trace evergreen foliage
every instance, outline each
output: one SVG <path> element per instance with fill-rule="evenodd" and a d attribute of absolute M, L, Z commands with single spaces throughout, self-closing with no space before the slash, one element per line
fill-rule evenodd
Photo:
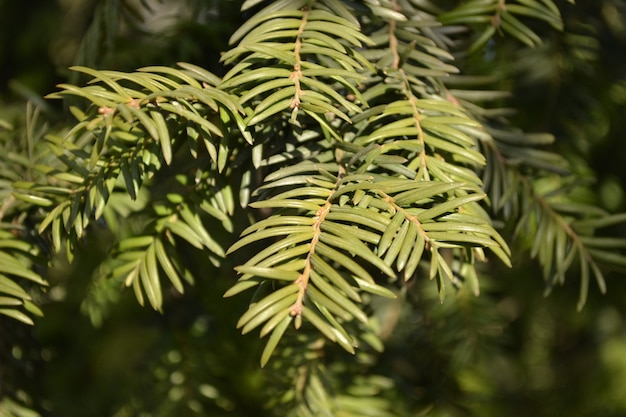
<path fill-rule="evenodd" d="M 101 253 L 90 260 L 87 295 L 80 301 L 82 311 L 98 326 L 114 313 L 122 287 L 131 287 L 137 302 L 169 316 L 178 298 L 198 291 L 211 290 L 217 320 L 244 333 L 257 332 L 263 343 L 253 350 L 267 380 L 266 415 L 323 416 L 467 415 L 460 404 L 439 409 L 428 395 L 415 401 L 412 384 L 429 385 L 428 376 L 406 354 L 412 350 L 448 354 L 467 372 L 467 361 L 481 344 L 496 344 L 495 328 L 507 322 L 491 308 L 494 276 L 506 276 L 508 267 L 523 271 L 528 259 L 534 259 L 545 282 L 545 292 L 574 281 L 579 288 L 576 308 L 583 310 L 590 291 L 608 292 L 607 273 L 626 271 L 626 239 L 617 232 L 626 222 L 626 214 L 609 210 L 590 197 L 594 192 L 585 162 L 559 150 L 559 141 L 550 133 L 525 132 L 523 120 L 508 108 L 513 76 L 501 67 L 480 68 L 513 48 L 529 59 L 565 30 L 560 10 L 578 7 L 546 0 L 481 0 L 437 2 L 422 0 L 246 0 L 240 8 L 248 18 L 230 35 L 229 45 L 211 71 L 199 64 L 147 65 L 136 70 L 100 69 L 90 60 L 98 43 L 96 29 L 108 17 L 104 39 L 115 36 L 121 21 L 142 13 L 120 1 L 100 1 L 85 45 L 71 76 L 46 98 L 62 101 L 71 122 L 41 115 L 48 105 L 28 104 L 23 126 L 4 119 L 0 127 L 0 313 L 28 325 L 35 324 L 55 292 L 49 281 L 98 247 Z M 202 413 L 242 414 L 243 385 L 226 394 L 210 385 L 199 385 L 199 393 L 216 404 L 177 409 L 176 402 L 160 398 L 154 409 L 140 400 L 124 404 L 114 415 Z M 468 336 L 459 344 L 438 338 L 428 349 L 420 345 L 445 327 L 445 332 Z M 246 302 L 237 321 L 224 312 L 232 309 L 233 298 Z M 9 396 L 0 403 L 18 410 L 17 398 Z M 165 368 L 180 361 L 164 354 Z M 486 374 L 466 377 L 490 381 Z"/>

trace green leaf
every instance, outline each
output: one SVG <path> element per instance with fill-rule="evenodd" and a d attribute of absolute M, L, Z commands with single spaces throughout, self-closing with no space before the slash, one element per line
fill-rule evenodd
<path fill-rule="evenodd" d="M 313 202 L 290 199 L 272 199 L 268 200 L 258 201 L 250 204 L 251 207 L 256 208 L 291 208 L 300 209 L 308 211 L 315 212 L 320 208 L 319 204 Z"/>
<path fill-rule="evenodd" d="M 622 223 L 626 223 L 626 213 L 620 213 L 618 214 L 608 215 L 596 218 L 591 218 L 579 220 L 574 221 L 572 225 L 577 228 L 583 227 L 596 228 L 602 228 L 611 226 Z"/>
<path fill-rule="evenodd" d="M 406 240 L 406 238 L 411 221 L 405 220 L 398 231 L 396 237 L 395 237 L 383 259 L 385 263 L 391 266 L 394 262 L 399 254 L 401 249 L 405 247 L 412 247 L 415 241 L 410 241 Z M 397 270 L 402 270 L 399 266 Z"/>
<path fill-rule="evenodd" d="M 236 295 L 246 290 L 258 286 L 262 282 L 264 282 L 262 278 L 255 278 L 241 279 L 224 293 L 223 297 L 226 298 Z"/>
<path fill-rule="evenodd" d="M 299 272 L 292 270 L 282 269 L 279 267 L 266 267 L 254 266 L 243 265 L 235 267 L 235 270 L 240 273 L 260 277 L 286 281 L 295 281 L 298 277 L 300 275 Z"/>
<path fill-rule="evenodd" d="M 302 311 L 302 316 L 316 328 L 325 336 L 331 341 L 336 342 L 336 334 L 330 324 L 329 324 L 317 315 L 312 309 L 305 306 Z"/>
<path fill-rule="evenodd" d="M 592 255 L 595 260 L 604 263 L 608 265 L 619 267 L 626 268 L 626 255 L 618 253 L 605 250 L 596 249 L 588 248 L 588 252 Z"/>
<path fill-rule="evenodd" d="M 19 298 L 23 300 L 30 300 L 31 296 L 20 286 L 14 281 L 4 275 L 0 274 L 0 293 L 2 293 Z"/>
<path fill-rule="evenodd" d="M 13 192 L 12 195 L 17 199 L 36 206 L 47 207 L 54 205 L 54 202 L 48 198 L 43 197 L 34 195 L 21 193 L 17 192 Z"/>
<path fill-rule="evenodd" d="M 172 262 L 166 252 L 163 244 L 160 239 L 156 238 L 155 237 L 153 245 L 154 244 L 155 253 L 161 267 L 168 277 L 170 281 L 174 287 L 180 294 L 184 294 L 184 288 L 179 276 Z"/>
<path fill-rule="evenodd" d="M 240 40 L 251 30 L 265 21 L 269 20 L 293 17 L 301 19 L 304 13 L 300 8 L 305 4 L 305 1 L 299 0 L 300 7 L 293 3 L 283 10 L 280 10 L 280 4 L 285 2 L 277 2 L 276 7 L 278 10 L 271 11 L 271 5 L 266 8 L 261 12 L 257 13 L 241 25 L 231 36 L 229 43 L 232 44 Z M 242 5 L 241 10 L 246 10 L 253 7 L 263 0 L 246 0 Z M 283 3 L 282 7 L 286 6 Z"/>
<path fill-rule="evenodd" d="M 262 368 L 267 364 L 275 349 L 278 343 L 294 317 L 286 314 L 276 326 L 272 332 L 263 350 L 260 362 Z"/>
<path fill-rule="evenodd" d="M 114 91 L 120 95 L 124 99 L 120 101 L 130 101 L 132 98 L 122 86 L 111 78 L 107 76 L 107 72 L 103 71 L 99 71 L 94 69 L 82 66 L 72 66 L 69 69 L 74 71 L 81 72 L 92 76 L 96 80 L 102 81 L 110 87 Z"/>
<path fill-rule="evenodd" d="M 162 296 L 156 258 L 155 247 L 153 244 L 148 247 L 140 265 L 140 278 L 147 297 L 152 307 L 160 312 L 162 304 Z"/>
<path fill-rule="evenodd" d="M 150 115 L 155 123 L 156 128 L 158 137 L 158 141 L 161 147 L 162 155 L 166 164 L 170 165 L 172 161 L 172 152 L 171 139 L 169 135 L 169 131 L 167 126 L 165 120 L 160 112 L 152 111 L 151 110 Z"/>
<path fill-rule="evenodd" d="M 36 305 L 31 301 L 25 299 L 23 304 L 25 309 L 25 310 L 31 314 L 35 315 L 39 317 L 43 317 L 44 315 L 42 310 Z"/>
<path fill-rule="evenodd" d="M 321 307 L 326 308 L 329 312 L 345 321 L 350 321 L 353 319 L 353 315 L 349 313 L 343 308 L 338 304 L 330 298 L 325 295 L 314 286 L 307 286 L 307 296 L 310 301 L 313 302 L 318 309 Z"/>
<path fill-rule="evenodd" d="M 0 297 L 0 305 L 11 306 L 19 306 L 23 305 L 23 301 L 19 299 L 11 297 L 1 296 Z"/>
<path fill-rule="evenodd" d="M 323 271 L 317 272 L 317 268 L 311 271 L 311 281 L 320 291 L 320 292 L 347 311 L 353 317 L 354 317 L 360 321 L 366 323 L 367 321 L 367 317 L 364 312 L 360 309 L 342 293 L 335 288 L 332 284 L 337 284 L 334 280 L 327 282 L 322 275 L 327 276 Z M 356 301 L 361 301 L 356 292 L 352 288 L 351 290 L 353 294 L 357 294 Z M 320 264 L 314 264 L 314 268 L 319 265 Z M 353 295 L 351 298 L 355 299 Z"/>
<path fill-rule="evenodd" d="M 10 309 L 0 308 L 0 315 L 4 315 L 12 318 L 22 322 L 23 323 L 30 325 L 34 325 L 34 323 L 32 319 L 21 311 L 14 309 Z"/>
<path fill-rule="evenodd" d="M 38 274 L 33 271 L 22 262 L 10 255 L 4 252 L 0 252 L 0 273 L 11 275 L 27 279 L 43 286 L 48 286 L 47 282 Z"/>
<path fill-rule="evenodd" d="M 432 219 L 442 214 L 454 211 L 467 204 L 484 199 L 487 196 L 484 194 L 480 194 L 476 193 L 454 198 L 443 203 L 438 204 L 431 208 L 421 212 L 417 215 L 418 219 L 422 222 Z"/>
<path fill-rule="evenodd" d="M 549 9 L 539 6 L 538 3 L 531 1 L 520 1 L 520 3 L 525 3 L 525 5 L 511 4 L 507 5 L 506 10 L 511 13 L 518 15 L 526 16 L 545 21 L 558 30 L 563 30 L 563 24 L 559 16 L 552 13 Z"/>
<path fill-rule="evenodd" d="M 395 195 L 393 199 L 396 204 L 404 207 L 436 196 L 443 195 L 457 189 L 461 188 L 464 184 L 462 183 L 453 182 L 449 183 L 436 181 L 429 182 L 419 181 L 410 181 L 415 183 L 415 188 Z M 380 190 L 385 192 L 385 187 Z"/>
<path fill-rule="evenodd" d="M 170 67 L 166 66 L 146 66 L 148 67 L 143 67 L 138 70 L 139 72 L 148 73 L 161 73 L 173 76 L 179 79 L 193 87 L 198 89 L 202 88 L 201 84 L 194 78 L 183 72 L 175 68 Z"/>
<path fill-rule="evenodd" d="M 261 103 L 255 110 L 254 116 L 247 120 L 247 125 L 253 125 L 263 121 L 268 118 L 282 111 L 289 109 L 293 100 L 293 94 L 295 90 L 291 92 L 291 88 L 286 88 L 273 94 Z M 274 101 L 275 96 L 288 97 L 278 102 Z M 263 108 L 263 111 L 259 110 L 259 106 Z"/>
<path fill-rule="evenodd" d="M 281 267 L 304 261 L 303 257 L 300 255 L 308 254 L 310 250 L 311 244 L 307 243 L 292 247 L 284 242 L 290 239 L 286 238 L 279 242 L 281 245 L 275 246 L 265 253 L 259 253 L 247 261 L 245 265 L 248 266 L 255 265 L 258 267 L 271 267 L 275 265 L 280 265 Z M 276 247 L 280 247 L 280 250 L 276 250 Z M 263 252 L 266 252 L 267 247 Z M 282 249 L 286 247 L 289 249 Z"/>
<path fill-rule="evenodd" d="M 513 36 L 523 43 L 531 47 L 542 43 L 542 39 L 529 28 L 511 14 L 505 11 L 501 15 L 500 25 L 505 31 Z"/>
<path fill-rule="evenodd" d="M 377 256 L 382 256 L 387 250 L 391 244 L 402 224 L 404 223 L 405 219 L 404 213 L 398 210 L 387 226 L 385 231 L 381 237 L 378 245 L 377 252 Z"/>
<path fill-rule="evenodd" d="M 258 315 L 275 304 L 285 300 L 287 300 L 289 305 L 295 303 L 299 289 L 299 286 L 292 283 L 272 292 L 271 294 L 263 298 L 259 301 L 253 304 L 251 304 L 247 311 L 242 315 L 237 323 L 237 328 L 241 328 L 244 326 Z"/>
<path fill-rule="evenodd" d="M 287 226 L 273 227 L 250 234 L 240 239 L 229 248 L 227 253 L 231 253 L 244 246 L 256 241 L 278 236 L 289 235 L 296 235 L 306 236 L 306 239 L 313 239 L 314 231 L 311 226 L 297 226 Z"/>
<path fill-rule="evenodd" d="M 351 238 L 347 236 L 340 237 L 334 236 L 328 233 L 323 233 L 320 237 L 320 241 L 328 245 L 354 254 L 376 267 L 382 272 L 391 277 L 395 276 L 393 270 L 387 265 L 364 244 L 359 240 Z"/>
<path fill-rule="evenodd" d="M 179 213 L 184 221 L 195 233 L 200 239 L 203 245 L 218 256 L 222 257 L 226 254 L 220 245 L 207 231 L 197 213 L 193 213 L 188 205 L 184 204 L 179 207 Z"/>
<path fill-rule="evenodd" d="M 281 299 L 273 304 L 266 307 L 261 310 L 243 325 L 241 330 L 242 334 L 246 334 L 275 316 L 281 317 L 290 314 L 290 307 L 297 301 L 297 294 L 293 294 L 293 296 L 289 296 Z"/>
<path fill-rule="evenodd" d="M 370 274 L 357 262 L 343 253 L 332 247 L 327 245 L 322 242 L 317 242 L 316 246 L 315 246 L 317 254 L 335 262 L 345 268 L 361 280 L 373 284 L 374 281 Z"/>
<path fill-rule="evenodd" d="M 381 296 L 388 298 L 397 298 L 396 294 L 390 290 L 380 285 L 378 285 L 372 282 L 355 277 L 353 278 L 360 289 L 369 293 Z"/>
<path fill-rule="evenodd" d="M 192 64 L 183 62 L 178 62 L 177 65 L 184 69 L 188 71 L 196 77 L 194 78 L 201 80 L 210 84 L 210 85 L 217 86 L 220 82 L 219 77 L 202 68 Z"/>
<path fill-rule="evenodd" d="M 182 238 L 190 244 L 198 249 L 203 249 L 204 243 L 200 237 L 197 234 L 195 230 L 185 223 L 181 221 L 176 219 L 172 219 L 164 224 L 165 227 L 175 234 Z"/>

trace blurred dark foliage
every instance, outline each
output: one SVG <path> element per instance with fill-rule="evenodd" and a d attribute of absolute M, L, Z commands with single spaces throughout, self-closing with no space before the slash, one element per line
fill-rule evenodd
<path fill-rule="evenodd" d="M 55 269 L 44 313 L 33 329 L 0 316 L 0 401 L 7 395 L 44 416 L 251 416 L 276 415 L 263 407 L 268 399 L 268 377 L 258 367 L 259 343 L 255 336 L 241 336 L 234 325 L 247 300 L 222 300 L 221 295 L 230 284 L 232 265 L 210 273 L 185 295 L 168 294 L 163 315 L 138 306 L 130 291 L 119 292 L 117 286 L 101 324 L 96 327 L 81 307 L 91 288 L 91 273 L 107 247 L 105 235 L 89 242 L 76 257 L 77 262 Z M 578 314 L 575 309 L 579 289 L 572 281 L 543 299 L 539 268 L 533 264 L 516 265 L 515 270 L 500 270 L 483 279 L 480 298 L 461 290 L 456 301 L 440 305 L 430 282 L 419 282 L 408 289 L 405 302 L 390 303 L 387 318 L 399 329 L 387 340 L 387 348 L 373 368 L 394 370 L 396 390 L 383 394 L 396 401 L 398 415 L 468 416 L 583 416 L 616 417 L 626 415 L 623 387 L 626 383 L 626 285 L 623 274 L 608 274 L 608 292 L 605 296 L 592 289 L 586 308 Z M 512 74 L 512 96 L 506 104 L 518 110 L 513 120 L 527 131 L 549 131 L 557 136 L 556 148 L 571 161 L 584 160 L 590 167 L 587 177 L 596 185 L 597 193 L 581 197 L 613 211 L 626 210 L 626 140 L 626 2 L 618 0 L 578 0 L 575 5 L 561 1 L 565 30 L 560 34 L 538 24 L 534 29 L 544 37 L 544 44 L 521 53 L 514 40 L 500 39 L 493 46 L 493 58 L 467 64 L 477 75 Z M 13 111 L 25 100 L 48 93 L 70 76 L 67 67 L 74 64 L 128 70 L 148 65 L 172 65 L 179 61 L 191 62 L 220 74 L 219 53 L 227 48 L 228 35 L 246 18 L 239 11 L 240 1 L 201 0 L 182 2 L 173 9 L 182 16 L 162 26 L 150 26 L 145 19 L 167 2 L 145 2 L 155 9 L 143 8 L 139 2 L 29 0 L 28 8 L 21 2 L 0 0 L 0 104 Z M 123 9 L 114 21 L 101 16 L 112 3 Z M 615 236 L 626 236 L 626 229 L 614 229 Z M 193 268 L 204 270 L 198 258 Z"/>

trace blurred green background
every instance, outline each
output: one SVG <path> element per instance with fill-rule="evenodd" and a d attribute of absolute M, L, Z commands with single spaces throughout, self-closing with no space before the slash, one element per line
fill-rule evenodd
<path fill-rule="evenodd" d="M 279 415 L 264 406 L 281 389 L 271 372 L 258 369 L 259 343 L 256 336 L 241 336 L 234 326 L 247 302 L 246 297 L 224 300 L 221 296 L 233 281 L 234 258 L 220 269 L 207 268 L 203 259 L 190 257 L 190 266 L 199 279 L 186 295 L 169 294 L 163 314 L 139 307 L 131 291 L 120 291 L 118 283 L 92 281 L 92 273 L 102 259 L 111 241 L 104 231 L 87 243 L 72 265 L 62 264 L 47 277 L 52 285 L 44 300 L 44 316 L 31 328 L 0 316 L 0 408 L 0 416 L 254 416 Z M 400 322 L 376 366 L 393 372 L 396 387 L 385 395 L 395 399 L 399 416 L 579 416 L 620 417 L 626 415 L 626 282 L 622 273 L 607 274 L 608 293 L 602 296 L 593 286 L 585 310 L 576 313 L 578 284 L 574 278 L 545 298 L 539 268 L 520 254 L 511 270 L 495 270 L 483 278 L 480 298 L 465 290 L 440 305 L 431 282 L 417 282 L 410 290 L 414 308 L 394 302 L 387 305 L 388 319 Z M 68 119 L 60 103 L 40 99 L 62 81 L 81 82 L 66 69 L 73 64 L 129 71 L 147 65 L 173 65 L 179 61 L 195 63 L 220 75 L 219 53 L 227 48 L 228 37 L 246 17 L 239 12 L 240 2 L 225 0 L 152 1 L 94 0 L 29 0 L 26 8 L 23 2 L 0 0 L 0 114 L 17 127 L 22 123 L 27 99 L 41 106 L 50 125 L 61 124 Z M 547 131 L 556 134 L 558 151 L 572 161 L 584 161 L 584 176 L 594 183 L 594 192 L 580 197 L 614 212 L 626 210 L 626 2 L 619 0 L 578 0 L 576 6 L 560 0 L 566 30 L 561 34 L 539 24 L 534 29 L 544 37 L 544 44 L 531 50 L 520 49 L 514 41 L 500 39 L 491 54 L 464 64 L 474 74 L 504 74 L 502 87 L 514 91 L 507 104 L 519 110 L 512 120 L 527 131 Z M 626 228 L 611 231 L 617 236 L 626 236 Z"/>

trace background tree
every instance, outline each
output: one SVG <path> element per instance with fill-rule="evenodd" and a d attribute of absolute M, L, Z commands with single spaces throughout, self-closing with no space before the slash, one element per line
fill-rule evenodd
<path fill-rule="evenodd" d="M 1 3 L 4 38 L 0 180 L 0 408 L 5 415 L 317 415 L 357 416 L 426 415 L 622 415 L 626 407 L 620 391 L 626 374 L 621 280 L 626 266 L 623 182 L 618 155 L 623 155 L 624 51 L 623 1 L 569 3 L 546 0 L 432 2 L 414 0 L 346 2 L 334 0 L 144 2 L 108 1 L 42 3 L 24 15 L 11 3 Z"/>

